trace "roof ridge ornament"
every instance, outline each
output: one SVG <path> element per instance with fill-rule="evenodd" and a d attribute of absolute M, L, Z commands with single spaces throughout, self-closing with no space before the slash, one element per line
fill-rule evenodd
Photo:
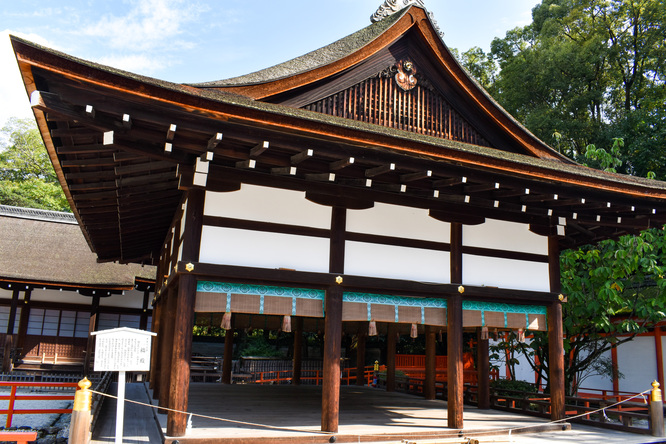
<path fill-rule="evenodd" d="M 405 8 L 414 4 L 421 7 L 425 10 L 425 5 L 422 0 L 385 0 L 383 4 L 379 6 L 376 12 L 372 15 L 370 19 L 372 23 L 378 22 L 387 17 Z"/>
<path fill-rule="evenodd" d="M 423 0 L 385 0 L 384 2 L 370 18 L 371 22 L 374 23 L 378 22 L 410 6 L 415 5 L 424 9 L 437 33 L 443 38 L 444 34 L 439 27 L 432 12 L 428 12 L 426 8 Z"/>

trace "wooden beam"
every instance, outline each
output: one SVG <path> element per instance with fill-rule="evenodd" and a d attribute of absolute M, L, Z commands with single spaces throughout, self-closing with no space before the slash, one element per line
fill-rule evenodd
<path fill-rule="evenodd" d="M 116 163 L 112 157 L 97 157 L 99 158 L 85 159 L 80 159 L 64 160 L 60 161 L 60 166 L 63 168 L 80 168 L 97 167 L 112 167 L 116 165 Z"/>
<path fill-rule="evenodd" d="M 254 169 L 256 165 L 256 160 L 252 159 L 250 159 L 243 161 L 239 161 L 235 163 L 235 167 L 241 169 Z"/>
<path fill-rule="evenodd" d="M 394 163 L 383 165 L 365 170 L 365 177 L 369 178 L 373 178 L 387 173 L 391 171 L 394 171 L 396 167 Z"/>
<path fill-rule="evenodd" d="M 303 340 L 303 317 L 293 317 L 292 319 L 294 331 L 293 352 L 292 380 L 292 384 L 297 385 L 301 384 Z"/>
<path fill-rule="evenodd" d="M 335 173 L 308 173 L 303 176 L 308 180 L 319 181 L 330 182 L 334 182 L 336 177 Z"/>
<path fill-rule="evenodd" d="M 425 377 L 423 389 L 424 397 L 427 400 L 436 400 L 436 328 L 431 325 L 425 325 Z"/>
<path fill-rule="evenodd" d="M 269 144 L 268 140 L 258 144 L 252 148 L 250 149 L 250 153 L 249 153 L 251 158 L 257 157 L 264 153 L 269 148 Z"/>
<path fill-rule="evenodd" d="M 421 180 L 427 178 L 432 177 L 432 171 L 430 170 L 426 170 L 428 171 L 423 171 L 419 172 L 404 174 L 400 176 L 400 181 L 404 183 Z"/>
<path fill-rule="evenodd" d="M 113 169 L 116 175 L 121 176 L 131 174 L 141 173 L 158 172 L 166 170 L 171 169 L 175 170 L 176 164 L 172 162 L 166 161 L 149 161 L 147 162 L 123 166 L 117 166 Z"/>
<path fill-rule="evenodd" d="M 322 405 L 321 432 L 337 433 L 339 425 L 340 374 L 341 341 L 342 329 L 342 286 L 335 285 L 327 288 L 325 296 L 325 320 L 323 376 L 322 381 Z"/>
<path fill-rule="evenodd" d="M 214 136 L 210 138 L 207 144 L 207 151 L 211 151 L 215 149 L 223 139 L 223 133 L 219 132 L 214 135 Z"/>
<path fill-rule="evenodd" d="M 275 167 L 270 169 L 271 174 L 278 175 L 280 175 L 295 176 L 297 171 L 297 167 L 291 166 L 289 167 Z"/>
<path fill-rule="evenodd" d="M 61 146 L 56 148 L 56 152 L 61 155 L 70 154 L 91 154 L 112 153 L 116 152 L 117 148 L 108 145 L 100 144 L 88 144 L 86 145 L 75 145 Z"/>
<path fill-rule="evenodd" d="M 170 381 L 169 408 L 183 412 L 187 412 L 188 404 L 190 377 L 190 364 L 192 352 L 192 327 L 194 323 L 194 310 L 196 295 L 196 279 L 190 275 L 181 275 L 179 279 L 175 309 L 175 323 L 173 333 L 172 366 Z M 177 413 L 169 410 L 167 418 L 167 436 L 184 436 L 187 428 L 187 413 Z"/>
<path fill-rule="evenodd" d="M 357 341 L 356 364 L 356 386 L 364 386 L 366 382 L 365 377 L 366 346 L 366 340 L 368 332 L 368 322 L 359 322 L 357 333 Z"/>
<path fill-rule="evenodd" d="M 463 359 L 463 321 L 462 296 L 456 291 L 447 301 L 447 382 L 448 390 L 447 407 L 448 411 L 447 415 L 448 427 L 455 429 L 463 429 L 463 412 L 464 392 L 463 369 L 462 361 Z"/>
<path fill-rule="evenodd" d="M 232 384 L 233 349 L 234 328 L 230 328 L 225 331 L 224 351 L 222 369 L 221 384 Z"/>
<path fill-rule="evenodd" d="M 487 334 L 484 340 L 482 333 L 481 328 L 477 328 L 477 374 L 478 386 L 477 405 L 478 409 L 484 409 L 486 410 L 490 408 L 490 373 L 489 350 L 489 340 Z"/>
<path fill-rule="evenodd" d="M 462 184 L 467 183 L 467 177 L 462 176 L 462 177 L 449 178 L 437 180 L 433 182 L 433 188 L 437 189 L 440 188 L 444 188 Z"/>
<path fill-rule="evenodd" d="M 387 325 L 386 348 L 386 392 L 395 392 L 396 388 L 396 358 L 398 334 L 398 324 L 392 322 Z"/>
<path fill-rule="evenodd" d="M 547 313 L 548 318 L 549 356 L 549 379 L 551 394 L 551 420 L 563 420 L 565 416 L 565 386 L 563 332 L 562 307 L 561 301 L 557 300 L 549 305 Z M 561 290 L 561 278 L 559 257 L 560 253 L 557 236 L 549 236 L 548 241 L 550 290 L 558 294 Z"/>
<path fill-rule="evenodd" d="M 493 183 L 487 183 L 475 185 L 469 185 L 464 187 L 463 189 L 465 193 L 474 194 L 472 193 L 483 192 L 493 190 L 499 190 L 501 183 L 495 182 Z"/>
<path fill-rule="evenodd" d="M 166 134 L 166 140 L 170 142 L 171 142 L 174 140 L 176 131 L 177 129 L 177 125 L 175 124 L 170 124 Z"/>
<path fill-rule="evenodd" d="M 355 163 L 355 159 L 354 157 L 350 157 L 348 158 L 332 162 L 329 166 L 330 171 L 338 171 L 343 169 Z"/>
<path fill-rule="evenodd" d="M 297 165 L 308 159 L 312 158 L 314 151 L 313 149 L 308 149 L 300 153 L 293 155 L 290 157 L 290 161 L 291 165 Z"/>

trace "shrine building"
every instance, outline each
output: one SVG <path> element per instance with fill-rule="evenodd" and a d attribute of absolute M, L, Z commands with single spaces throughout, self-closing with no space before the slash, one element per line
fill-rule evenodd
<path fill-rule="evenodd" d="M 395 386 L 395 336 L 415 330 L 427 337 L 425 397 L 435 398 L 435 335 L 446 334 L 448 387 L 447 426 L 463 428 L 463 331 L 479 334 L 479 408 L 488 407 L 488 330 L 549 331 L 552 419 L 564 418 L 563 349 L 559 259 L 561 250 L 666 224 L 666 183 L 600 171 L 578 165 L 539 140 L 495 102 L 455 60 L 420 1 L 399 10 L 386 1 L 369 26 L 330 45 L 268 69 L 235 78 L 196 84 L 178 84 L 141 76 L 85 61 L 12 36 L 12 43 L 36 119 L 61 184 L 87 242 L 100 261 L 147 264 L 158 266 L 152 328 L 156 333 L 150 382 L 160 406 L 187 412 L 194 312 L 223 313 L 228 332 L 241 328 L 277 328 L 291 323 L 297 342 L 305 331 L 324 331 L 325 340 L 321 431 L 337 432 L 339 416 L 341 337 L 344 331 L 362 338 L 377 331 L 388 335 L 388 390 Z M 187 414 L 169 412 L 167 435 L 182 436 L 186 431 Z M 294 384 L 298 383 L 299 354 L 294 357 Z"/>

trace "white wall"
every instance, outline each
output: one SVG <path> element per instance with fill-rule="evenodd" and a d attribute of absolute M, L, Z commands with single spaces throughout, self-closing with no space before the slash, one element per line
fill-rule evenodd
<path fill-rule="evenodd" d="M 651 388 L 651 383 L 657 379 L 656 350 L 653 336 L 637 336 L 631 341 L 620 345 L 617 349 L 618 361 L 618 365 L 620 372 L 624 374 L 624 378 L 619 380 L 619 390 L 637 393 Z"/>
<path fill-rule="evenodd" d="M 373 208 L 362 210 L 348 210 L 347 215 L 347 231 L 353 232 L 432 241 L 446 243 L 450 242 L 450 224 L 431 218 L 427 210 L 380 203 L 375 203 Z"/>
<path fill-rule="evenodd" d="M 491 286 L 503 288 L 537 291 L 550 291 L 549 276 L 549 269 L 547 263 L 524 261 L 463 254 L 463 284 L 479 286 Z"/>
<path fill-rule="evenodd" d="M 218 227 L 204 226 L 202 232 L 202 237 L 199 261 L 205 263 L 234 265 L 265 268 L 287 268 L 301 271 L 328 272 L 329 268 L 329 240 L 325 238 L 319 238 L 264 232 Z"/>
<path fill-rule="evenodd" d="M 347 241 L 345 249 L 345 274 L 430 282 L 443 283 L 450 283 L 450 256 L 448 252 L 356 242 Z"/>
<path fill-rule="evenodd" d="M 549 278 L 549 268 L 547 262 L 536 262 L 463 254 L 463 283 L 469 285 L 497 287 L 536 291 L 550 291 Z M 547 237 L 538 235 L 529 231 L 529 225 L 490 219 L 486 219 L 484 224 L 469 226 L 463 226 L 463 246 L 475 247 L 514 252 L 536 254 L 548 256 L 548 242 Z"/>
<path fill-rule="evenodd" d="M 330 228 L 331 214 L 331 208 L 313 203 L 307 200 L 304 192 L 242 184 L 240 191 L 230 192 L 213 192 L 207 191 L 205 198 L 204 215 L 293 225 L 326 229 Z"/>
<path fill-rule="evenodd" d="M 463 225 L 463 245 L 477 247 L 518 252 L 530 253 L 548 255 L 548 241 L 547 237 L 538 235 L 528 230 L 530 225 L 491 219 L 486 219 L 485 223 L 478 225 Z"/>

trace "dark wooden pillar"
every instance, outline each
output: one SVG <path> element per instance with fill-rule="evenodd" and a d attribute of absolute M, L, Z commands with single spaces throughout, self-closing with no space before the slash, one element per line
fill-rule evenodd
<path fill-rule="evenodd" d="M 447 373 L 448 399 L 447 403 L 448 415 L 448 428 L 463 429 L 463 367 L 462 362 L 463 334 L 462 293 L 456 293 L 447 300 Z M 452 283 L 462 284 L 463 266 L 462 244 L 463 228 L 461 223 L 451 223 L 451 245 L 450 256 L 451 278 Z"/>
<path fill-rule="evenodd" d="M 462 353 L 463 348 L 462 307 L 462 297 L 459 295 L 453 295 L 447 302 L 447 365 L 448 399 L 447 405 L 448 411 L 448 428 L 463 429 L 463 376 Z"/>
<path fill-rule="evenodd" d="M 489 367 L 490 369 L 489 356 L 489 339 L 482 339 L 481 329 L 477 329 L 477 368 L 478 390 L 478 409 L 490 409 L 490 391 L 489 386 L 490 378 Z"/>
<path fill-rule="evenodd" d="M 564 363 L 563 333 L 562 312 L 562 304 L 558 302 L 552 304 L 548 309 L 549 360 L 549 381 L 551 400 L 551 420 L 558 420 L 563 419 L 565 415 L 565 386 Z"/>
<path fill-rule="evenodd" d="M 563 336 L 562 305 L 560 302 L 554 302 L 548 309 L 549 360 L 549 381 L 551 400 L 551 420 L 557 420 L 563 419 L 565 415 L 565 381 Z M 560 264 L 559 260 L 560 256 L 560 252 L 558 244 L 557 236 L 550 236 L 548 240 L 550 286 L 551 292 L 557 293 L 561 292 Z"/>
<path fill-rule="evenodd" d="M 26 351 L 23 349 L 25 344 L 25 340 L 27 335 L 27 329 L 30 315 L 31 307 L 30 301 L 31 297 L 31 290 L 26 290 L 24 293 L 24 297 L 19 320 L 19 324 L 16 343 L 16 348 L 21 352 L 21 357 L 25 355 Z"/>
<path fill-rule="evenodd" d="M 89 375 L 92 370 L 91 366 L 95 347 L 95 338 L 91 333 L 97 331 L 99 321 L 100 301 L 100 296 L 93 296 L 92 300 L 87 343 L 84 364 L 84 374 L 85 376 Z"/>
<path fill-rule="evenodd" d="M 175 310 L 176 295 L 173 285 L 167 289 L 163 289 L 162 300 L 162 318 L 161 325 L 162 339 L 160 342 L 160 362 L 159 366 L 161 371 L 160 378 L 160 386 L 158 392 L 159 407 L 169 407 L 169 396 L 171 372 L 172 368 L 171 363 L 174 338 Z M 162 411 L 159 413 L 166 413 L 166 411 Z"/>
<path fill-rule="evenodd" d="M 321 431 L 337 433 L 339 420 L 340 362 L 341 353 L 342 323 L 342 288 L 338 286 L 332 286 L 327 289 L 325 298 L 325 323 L 322 395 L 322 419 Z"/>
<path fill-rule="evenodd" d="M 426 345 L 425 367 L 424 396 L 426 400 L 432 400 L 436 399 L 436 331 L 434 327 L 429 325 L 425 325 Z"/>
<path fill-rule="evenodd" d="M 187 412 L 190 377 L 190 368 L 192 349 L 192 330 L 194 323 L 194 308 L 196 293 L 196 278 L 191 275 L 180 275 L 176 300 L 175 321 L 173 339 L 171 380 L 169 398 L 169 408 L 185 412 Z M 178 413 L 169 411 L 167 421 L 167 436 L 182 436 L 186 433 L 187 417 L 186 413 Z"/>
<path fill-rule="evenodd" d="M 3 358 L 2 369 L 4 372 L 8 372 L 12 370 L 12 351 L 14 344 L 14 327 L 19 299 L 20 290 L 16 289 L 12 293 L 12 297 L 8 321 L 4 346 L 3 351 Z"/>
<path fill-rule="evenodd" d="M 302 358 L 303 346 L 303 317 L 292 317 L 294 338 L 293 339 L 293 355 L 292 378 L 292 385 L 300 385 L 301 381 Z"/>
<path fill-rule="evenodd" d="M 389 322 L 387 330 L 386 348 L 387 348 L 386 354 L 387 358 L 386 367 L 387 367 L 386 374 L 386 392 L 394 392 L 396 389 L 396 351 L 398 335 L 398 324 Z"/>
<path fill-rule="evenodd" d="M 358 329 L 357 334 L 357 350 L 356 359 L 357 363 L 356 376 L 356 386 L 364 386 L 366 381 L 365 378 L 365 370 L 366 348 L 366 341 L 368 330 L 368 326 L 367 322 L 361 322 Z"/>
<path fill-rule="evenodd" d="M 176 297 L 174 305 L 174 319 L 169 398 L 169 408 L 181 411 L 187 411 L 189 393 L 192 340 L 192 332 L 195 316 L 194 312 L 197 282 L 195 277 L 187 273 L 179 274 L 177 288 L 172 296 Z M 205 195 L 205 191 L 199 187 L 188 190 L 187 199 L 187 208 L 185 216 L 185 227 L 181 241 L 182 255 L 180 259 L 184 262 L 198 262 L 203 222 L 203 215 Z M 167 421 L 167 436 L 182 436 L 186 433 L 187 417 L 185 413 L 168 412 Z M 179 234 L 181 230 L 175 230 L 175 235 Z"/>
<path fill-rule="evenodd" d="M 144 292 L 143 296 L 142 313 L 140 319 L 140 324 L 139 328 L 142 330 L 147 330 L 148 320 L 148 310 L 150 298 L 150 290 L 146 289 Z"/>
<path fill-rule="evenodd" d="M 221 380 L 223 384 L 232 384 L 233 343 L 234 344 L 234 328 L 230 328 L 225 331 L 224 352 L 222 370 L 222 376 Z"/>
<path fill-rule="evenodd" d="M 158 390 L 160 377 L 159 362 L 160 341 L 162 338 L 162 332 L 160 331 L 161 317 L 161 303 L 156 303 L 153 309 L 153 317 L 151 327 L 152 332 L 156 333 L 156 336 L 152 337 L 150 373 L 149 376 L 149 386 L 153 391 L 153 396 L 156 400 L 159 394 L 154 392 Z"/>

